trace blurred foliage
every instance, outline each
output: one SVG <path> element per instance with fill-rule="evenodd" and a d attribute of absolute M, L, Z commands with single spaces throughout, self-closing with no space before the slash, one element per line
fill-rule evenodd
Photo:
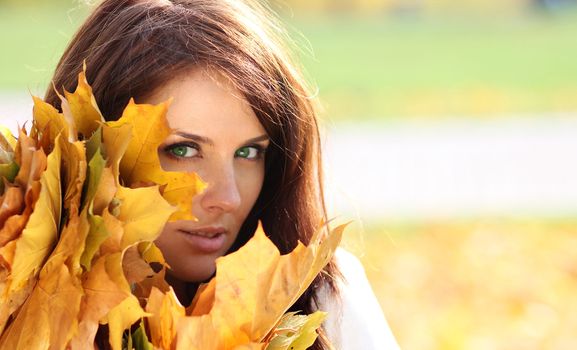
<path fill-rule="evenodd" d="M 574 68 L 577 56 L 577 13 L 570 11 L 562 14 L 486 15 L 470 12 L 465 15 L 384 16 L 301 15 L 309 11 L 299 10 L 298 2 L 287 1 L 283 9 L 294 8 L 294 14 L 285 17 L 301 51 L 300 57 L 325 106 L 324 117 L 331 119 L 462 116 L 494 116 L 577 111 L 577 72 Z M 0 5 L 0 32 L 12 34 L 0 36 L 0 46 L 4 49 L 0 59 L 0 90 L 30 90 L 34 93 L 43 94 L 55 66 L 67 43 L 88 12 L 89 7 L 82 2 L 57 1 L 58 5 L 37 7 Z M 437 1 L 439 7 L 449 1 Z"/>
<path fill-rule="evenodd" d="M 577 317 L 574 312 L 577 308 L 577 221 L 492 220 L 472 222 L 392 224 L 369 228 L 365 236 L 364 248 L 355 251 L 364 253 L 363 262 L 370 280 L 402 349 L 409 350 L 466 350 L 487 349 L 495 350 L 526 349 L 577 349 Z"/>
<path fill-rule="evenodd" d="M 375 17 L 362 19 L 318 17 L 296 20 L 293 27 L 299 29 L 308 40 L 312 53 L 303 54 L 302 59 L 310 75 L 319 87 L 320 95 L 326 106 L 326 115 L 332 118 L 372 118 L 442 116 L 499 116 L 509 114 L 524 114 L 577 111 L 577 71 L 573 68 L 577 59 L 577 13 L 555 16 L 508 16 L 491 18 L 471 15 L 465 17 L 451 16 L 419 18 L 391 18 Z"/>
<path fill-rule="evenodd" d="M 354 12 L 358 13 L 407 14 L 433 14 L 455 12 L 496 13 L 511 12 L 520 12 L 538 10 L 554 10 L 571 7 L 577 4 L 577 0 L 453 0 L 312 0 L 292 0 L 278 1 L 272 0 L 271 2 L 294 12 L 341 13 L 347 13 Z"/>
<path fill-rule="evenodd" d="M 345 12 L 372 13 L 422 13 L 426 14 L 444 12 L 466 11 L 485 12 L 503 12 L 524 11 L 528 9 L 554 9 L 575 6 L 577 0 L 457 0 L 262 0 L 287 11 L 304 12 L 341 13 Z M 70 7 L 85 4 L 95 4 L 100 0 L 0 0 L 0 6 L 6 7 L 55 6 L 66 6 Z"/>
<path fill-rule="evenodd" d="M 30 90 L 34 93 L 42 95 L 48 86 L 54 69 L 68 42 L 87 14 L 89 8 L 84 5 L 69 6 L 67 1 L 67 6 L 62 5 L 58 6 L 23 6 L 0 6 L 0 32 L 4 34 L 0 35 L 0 46 L 2 50 L 0 57 L 0 90 Z"/>

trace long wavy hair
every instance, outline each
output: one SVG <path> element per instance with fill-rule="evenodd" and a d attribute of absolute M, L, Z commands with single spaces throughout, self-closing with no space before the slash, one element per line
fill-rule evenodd
<path fill-rule="evenodd" d="M 102 113 L 107 120 L 117 120 L 132 96 L 136 101 L 143 100 L 172 79 L 187 72 L 193 66 L 201 65 L 216 69 L 226 75 L 247 99 L 271 140 L 265 159 L 265 179 L 259 198 L 242 227 L 233 249 L 238 249 L 253 235 L 259 219 L 267 233 L 282 253 L 290 252 L 300 240 L 307 245 L 312 235 L 327 218 L 323 197 L 321 156 L 314 98 L 283 44 L 286 36 L 274 14 L 261 4 L 248 0 L 104 0 L 92 13 L 74 36 L 58 64 L 53 79 L 54 86 L 71 91 L 75 88 L 77 76 L 85 60 L 87 68 L 87 77 Z M 340 273 L 332 261 L 291 309 L 310 313 L 317 309 L 319 287 L 336 296 L 338 292 L 334 279 Z M 60 109 L 60 100 L 52 87 L 46 91 L 45 100 Z M 312 349 L 329 349 L 323 329 Z"/>

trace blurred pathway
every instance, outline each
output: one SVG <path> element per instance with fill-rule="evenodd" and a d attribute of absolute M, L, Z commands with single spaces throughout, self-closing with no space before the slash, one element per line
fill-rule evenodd
<path fill-rule="evenodd" d="M 15 131 L 17 122 L 21 124 L 25 121 L 30 119 L 32 114 L 32 100 L 31 95 L 24 93 L 17 93 L 4 91 L 0 90 L 0 124 L 10 128 Z"/>
<path fill-rule="evenodd" d="M 577 114 L 485 120 L 473 119 L 454 119 L 438 121 L 402 121 L 379 124 L 338 124 L 328 130 L 326 139 L 327 183 L 330 188 L 328 202 L 332 213 L 356 214 L 364 218 L 447 218 L 479 216 L 515 216 L 560 217 L 577 214 Z"/>
<path fill-rule="evenodd" d="M 542 217 L 559 217 L 577 214 L 577 114 L 484 120 L 472 119 L 450 119 L 438 121 L 398 121 L 375 124 L 363 123 L 340 123 L 326 127 L 324 140 L 326 167 L 327 202 L 332 215 L 341 214 L 355 218 L 374 219 L 448 218 L 478 216 L 501 216 L 518 215 Z M 30 97 L 23 95 L 5 94 L 0 94 L 0 123 L 15 129 L 17 121 L 25 121 L 31 113 Z"/>

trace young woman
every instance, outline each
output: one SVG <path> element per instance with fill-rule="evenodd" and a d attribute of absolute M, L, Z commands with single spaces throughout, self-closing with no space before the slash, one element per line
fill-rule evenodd
<path fill-rule="evenodd" d="M 280 44 L 282 34 L 273 15 L 256 2 L 225 0 L 106 0 L 98 6 L 77 33 L 58 64 L 53 80 L 55 86 L 71 91 L 75 88 L 77 75 L 86 61 L 88 79 L 103 116 L 109 120 L 118 119 L 131 96 L 139 103 L 156 103 L 173 98 L 167 117 L 173 131 L 158 151 L 164 170 L 197 172 L 208 185 L 207 189 L 193 200 L 193 214 L 199 221 L 178 221 L 167 224 L 157 242 L 171 268 L 168 279 L 183 304 L 189 303 L 199 282 L 209 279 L 215 272 L 215 259 L 242 246 L 253 234 L 259 219 L 267 233 L 283 254 L 291 251 L 299 240 L 307 244 L 320 223 L 327 220 L 323 199 L 318 127 L 311 93 Z M 343 263 L 332 261 L 291 309 L 310 313 L 318 309 L 329 310 L 330 317 L 312 349 L 329 349 L 332 342 L 336 349 L 376 349 L 397 348 L 367 282 L 359 262 L 340 252 Z M 44 100 L 60 108 L 59 97 L 49 87 Z M 339 269 L 348 272 L 352 268 L 343 281 Z"/>

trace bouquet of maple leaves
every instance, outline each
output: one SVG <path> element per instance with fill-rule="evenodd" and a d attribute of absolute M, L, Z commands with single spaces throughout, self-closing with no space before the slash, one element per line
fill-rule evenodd
<path fill-rule="evenodd" d="M 307 316 L 286 312 L 330 260 L 340 240 L 343 227 L 339 227 L 326 236 L 321 228 L 307 247 L 300 244 L 290 253 L 283 256 L 260 228 L 249 242 L 236 252 L 217 259 L 217 271 L 214 278 L 200 287 L 191 305 L 185 308 L 165 280 L 167 265 L 154 242 L 167 221 L 191 219 L 191 198 L 205 186 L 195 174 L 163 171 L 158 160 L 157 148 L 170 132 L 165 116 L 169 102 L 153 105 L 139 105 L 131 101 L 118 121 L 104 122 L 83 72 L 79 74 L 78 87 L 74 93 L 64 92 L 62 99 L 62 113 L 40 99 L 34 98 L 33 120 L 29 134 L 23 127 L 16 138 L 4 127 L 0 136 L 0 321 L 0 349 L 96 349 L 95 340 L 99 327 L 108 327 L 106 343 L 113 349 L 271 349 L 306 349 L 316 340 L 318 328 L 327 314 L 319 311 Z"/>

